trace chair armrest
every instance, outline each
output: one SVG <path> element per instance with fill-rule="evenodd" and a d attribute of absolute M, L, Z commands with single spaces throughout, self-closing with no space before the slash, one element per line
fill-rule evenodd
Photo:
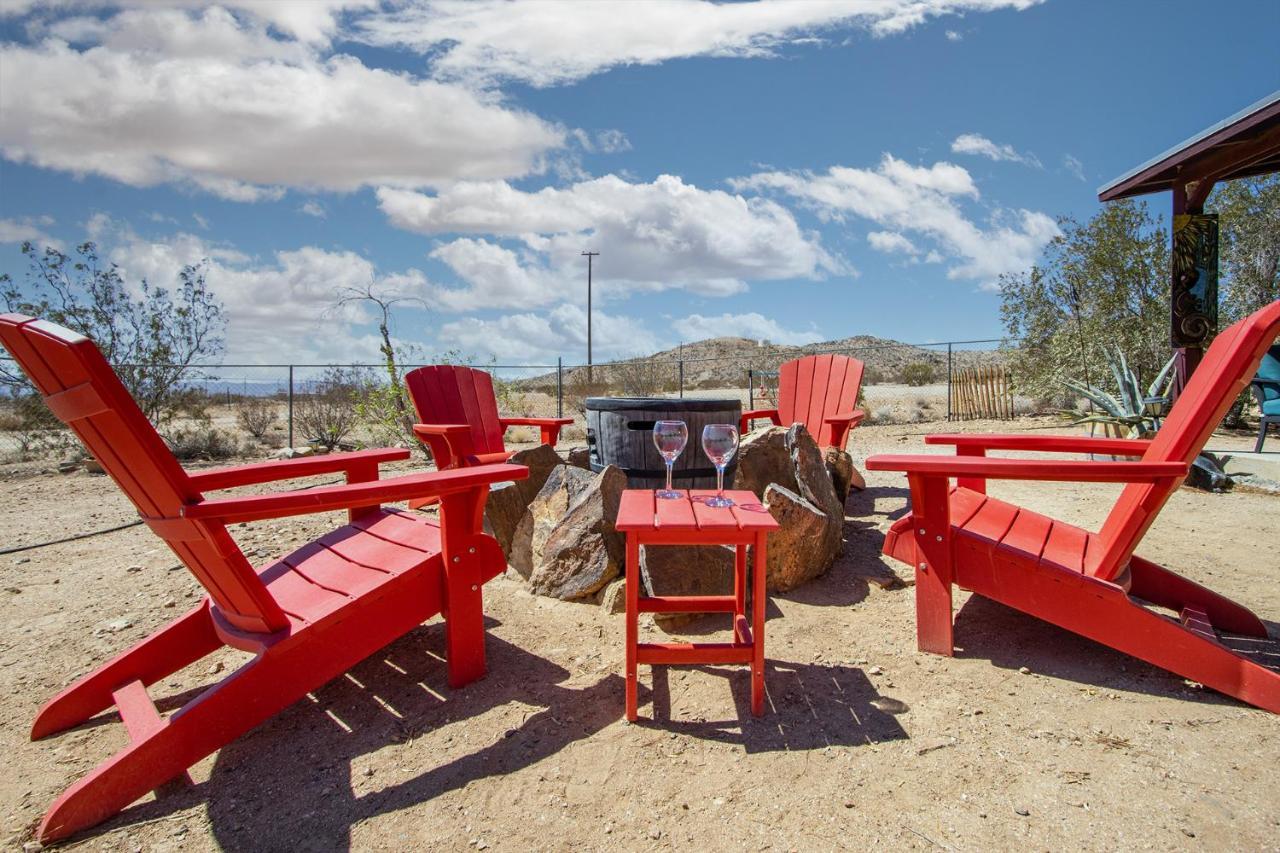
<path fill-rule="evenodd" d="M 930 477 L 1090 482 L 1145 482 L 1185 476 L 1189 466 L 1180 462 L 1128 462 L 1021 459 L 916 455 L 875 455 L 866 460 L 866 469 L 880 471 L 902 471 L 908 474 Z"/>
<path fill-rule="evenodd" d="M 191 472 L 188 476 L 200 491 L 210 491 L 336 472 L 368 474 L 371 468 L 375 475 L 379 463 L 409 459 L 410 451 L 400 448 L 383 448 L 347 453 L 339 453 L 285 460 L 277 460 Z"/>
<path fill-rule="evenodd" d="M 760 410 L 753 410 L 745 412 L 740 415 L 739 426 L 739 432 L 744 433 L 748 431 L 752 420 L 767 418 L 776 426 L 781 426 L 779 411 L 776 409 L 764 409 Z"/>
<path fill-rule="evenodd" d="M 545 418 L 517 417 L 505 418 L 499 417 L 499 424 L 504 430 L 511 426 L 536 426 L 540 428 L 540 437 L 541 443 L 553 447 L 557 444 L 561 427 L 573 423 L 573 418 Z"/>
<path fill-rule="evenodd" d="M 1125 439 L 1098 437 L 1057 435 L 997 434 L 938 434 L 925 436 L 925 444 L 949 445 L 968 450 L 1013 450 L 1072 453 L 1096 453 L 1140 457 L 1145 453 L 1152 441 L 1144 439 Z"/>
<path fill-rule="evenodd" d="M 524 417 L 509 417 L 511 418 L 499 417 L 499 424 L 504 427 L 513 426 L 562 426 L 572 424 L 574 420 L 573 418 L 546 418 Z"/>
<path fill-rule="evenodd" d="M 474 447 L 470 426 L 463 425 L 414 424 L 413 429 L 415 436 L 429 447 L 438 470 L 444 470 L 474 464 Z"/>
<path fill-rule="evenodd" d="M 414 498 L 437 496 L 484 487 L 492 483 L 519 480 L 528 477 L 528 467 L 519 465 L 493 464 L 417 474 L 370 482 L 331 486 L 288 492 L 212 499 L 186 505 L 181 510 L 182 518 L 194 520 L 213 520 L 225 524 L 372 506 L 385 502 L 405 501 Z"/>

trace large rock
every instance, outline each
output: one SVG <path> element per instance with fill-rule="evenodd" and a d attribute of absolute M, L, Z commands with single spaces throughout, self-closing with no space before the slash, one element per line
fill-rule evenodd
<path fill-rule="evenodd" d="M 590 447 L 576 447 L 570 449 L 567 454 L 566 458 L 567 464 L 586 470 L 590 470 Z"/>
<path fill-rule="evenodd" d="M 798 491 L 798 486 L 787 443 L 787 431 L 784 427 L 771 426 L 751 432 L 742 438 L 736 458 L 737 464 L 733 488 L 752 491 L 761 501 L 769 484 L 776 483 L 793 491 Z"/>
<path fill-rule="evenodd" d="M 565 466 L 565 487 L 554 490 L 539 512 L 534 512 L 542 497 L 541 492 L 531 509 L 531 515 L 536 515 L 531 537 L 529 584 L 534 593 L 564 600 L 577 600 L 593 595 L 621 573 L 624 560 L 624 540 L 614 527 L 622 492 L 627 487 L 626 476 L 614 465 L 595 475 Z M 575 497 L 569 484 L 580 472 L 591 480 Z M 567 508 L 558 520 L 551 522 L 550 513 L 564 498 L 569 498 Z"/>
<path fill-rule="evenodd" d="M 795 492 L 775 484 L 766 488 L 765 501 L 771 514 L 781 527 L 768 537 L 766 585 L 769 592 L 784 592 L 825 573 L 835 559 L 837 552 L 828 533 L 828 517 L 814 504 Z"/>
<path fill-rule="evenodd" d="M 519 451 L 512 455 L 510 462 L 528 467 L 530 473 L 526 479 L 500 484 L 491 488 L 486 502 L 485 513 L 486 530 L 497 539 L 506 557 L 510 560 L 515 533 L 530 504 L 540 491 L 553 470 L 564 463 L 554 449 L 545 444 L 536 447 Z"/>
<path fill-rule="evenodd" d="M 851 491 L 865 489 L 865 479 L 853 464 L 852 457 L 848 452 L 832 447 L 825 449 L 824 458 L 827 470 L 838 497 L 842 503 L 846 501 Z"/>
<path fill-rule="evenodd" d="M 816 507 L 827 517 L 823 533 L 823 548 L 834 556 L 839 554 L 843 547 L 844 501 L 840 499 L 828 473 L 823 456 L 814 440 L 803 425 L 795 424 L 786 431 L 786 443 L 794 469 L 799 495 Z"/>
<path fill-rule="evenodd" d="M 721 546 L 692 546 L 662 545 L 643 547 L 641 557 L 641 573 L 642 587 L 648 595 L 670 596 L 707 595 L 729 595 L 733 593 L 734 569 L 734 548 Z M 665 630 L 673 630 L 696 619 L 701 614 L 691 613 L 654 614 L 655 622 Z"/>
<path fill-rule="evenodd" d="M 579 496 L 586 492 L 594 478 L 590 472 L 567 465 L 560 465 L 552 469 L 516 527 L 508 559 L 510 566 L 522 577 L 528 581 L 534 568 L 535 556 L 542 554 L 542 548 L 552 531 Z"/>

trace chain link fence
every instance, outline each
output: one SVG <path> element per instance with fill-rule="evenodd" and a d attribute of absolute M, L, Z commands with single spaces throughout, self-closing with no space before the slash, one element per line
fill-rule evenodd
<path fill-rule="evenodd" d="M 676 397 L 738 399 L 745 409 L 776 405 L 777 370 L 783 362 L 810 354 L 837 353 L 860 359 L 866 364 L 861 403 L 872 423 L 909 423 L 959 418 L 956 382 L 962 371 L 1006 364 L 1010 340 L 987 339 L 916 344 L 855 343 L 832 347 L 775 346 L 745 342 L 702 342 L 672 356 L 586 364 L 558 361 L 554 364 L 472 364 L 492 374 L 503 414 L 539 417 L 574 417 L 576 422 L 561 433 L 568 443 L 584 438 L 583 403 L 591 396 Z M 227 434 L 232 440 L 269 449 L 315 443 L 326 430 L 341 432 L 334 444 L 344 447 L 395 440 L 394 422 L 413 413 L 397 414 L 385 364 L 294 364 L 209 364 L 187 369 L 181 384 L 183 393 L 165 437 L 190 433 L 194 424 Z M 33 435 L 16 412 L 16 398 L 0 399 L 0 454 L 6 457 L 33 455 L 47 434 Z M 535 431 L 514 427 L 508 439 L 514 442 L 537 439 Z M 1018 415 L 1031 409 L 1031 401 L 1015 396 L 1011 412 Z M 421 365 L 404 365 L 402 373 Z"/>

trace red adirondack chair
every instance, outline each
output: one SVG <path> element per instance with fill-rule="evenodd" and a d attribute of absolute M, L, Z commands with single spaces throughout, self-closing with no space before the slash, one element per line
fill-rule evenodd
<path fill-rule="evenodd" d="M 500 417 L 491 376 L 485 371 L 462 366 L 436 365 L 418 368 L 406 374 L 405 381 L 420 422 L 414 428 L 415 434 L 429 446 L 439 469 L 507 461 L 512 452 L 505 449 L 504 432 L 510 426 L 536 426 L 540 428 L 542 443 L 555 447 L 561 427 L 573 422 L 573 418 L 536 418 Z"/>
<path fill-rule="evenodd" d="M 1228 409 L 1252 377 L 1263 354 L 1280 332 L 1280 301 L 1219 333 L 1153 440 L 1026 435 L 938 435 L 926 437 L 926 443 L 955 445 L 958 456 L 871 456 L 868 469 L 905 471 L 910 485 L 912 513 L 895 523 L 886 538 L 883 552 L 915 567 L 918 648 L 947 656 L 952 653 L 952 589 L 953 583 L 1269 711 L 1280 713 L 1280 674 L 1224 646 L 1216 632 L 1266 639 L 1266 626 L 1248 609 L 1133 553 L 1136 547 Z M 1098 534 L 1090 532 L 985 495 L 987 478 L 1083 482 L 1128 483 Z M 984 457 L 987 450 L 1024 450 L 1140 456 L 1140 461 L 1070 461 Z M 1157 613 L 1150 605 L 1177 613 L 1177 619 Z"/>
<path fill-rule="evenodd" d="M 856 407 L 864 369 L 863 362 L 846 356 L 826 354 L 809 356 L 784 363 L 779 370 L 778 408 L 754 410 L 743 413 L 740 419 L 740 433 L 748 431 L 754 419 L 769 418 L 775 426 L 803 423 L 821 448 L 834 447 L 844 451 L 850 430 L 863 420 L 866 413 Z"/>
<path fill-rule="evenodd" d="M 378 480 L 379 463 L 409 456 L 406 450 L 377 450 L 247 465 L 189 474 L 183 470 L 91 341 L 60 326 L 18 315 L 0 317 L 0 340 L 28 375 L 52 411 L 70 427 L 137 508 L 145 523 L 166 543 L 209 593 L 194 609 L 65 689 L 42 708 L 32 725 L 33 740 L 71 728 L 114 706 L 125 724 L 130 743 L 68 789 L 52 804 L 37 833 L 43 842 L 62 838 L 102 821 L 168 781 L 185 778 L 189 767 L 437 613 L 445 612 L 450 685 L 461 686 L 485 673 L 481 584 L 505 570 L 505 559 L 496 541 L 482 533 L 479 522 L 489 483 L 526 477 L 523 466 L 491 465 Z M 230 523 L 347 509 L 350 524 L 255 570 L 227 532 Z M 253 653 L 256 657 L 167 717 L 160 716 L 145 688 L 225 645 Z M 204 498 L 207 491 L 340 471 L 347 473 L 348 484 L 261 495 Z M 379 504 L 429 495 L 441 498 L 440 523 Z"/>

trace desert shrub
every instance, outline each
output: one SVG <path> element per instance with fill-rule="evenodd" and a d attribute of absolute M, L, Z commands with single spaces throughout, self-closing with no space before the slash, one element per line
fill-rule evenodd
<path fill-rule="evenodd" d="M 214 427 L 206 421 L 172 428 L 165 437 L 175 456 L 180 460 L 217 460 L 230 458 L 240 454 L 242 447 L 238 439 L 231 433 Z"/>
<path fill-rule="evenodd" d="M 278 420 L 277 410 L 274 402 L 268 399 L 259 397 L 246 397 L 240 401 L 237 407 L 237 421 L 243 429 L 256 439 L 262 440 Z"/>
<path fill-rule="evenodd" d="M 21 248 L 30 266 L 23 287 L 15 283 L 8 274 L 0 274 L 0 302 L 5 310 L 39 317 L 68 327 L 94 340 L 150 421 L 161 425 L 185 414 L 180 408 L 192 399 L 192 392 L 182 384 L 191 378 L 195 364 L 222 352 L 224 321 L 221 303 L 206 285 L 207 261 L 185 266 L 178 273 L 178 285 L 171 290 L 150 285 L 146 280 L 127 284 L 122 271 L 114 263 L 103 265 L 93 242 L 80 243 L 71 256 L 52 246 L 41 252 L 28 241 Z M 0 385 L 23 394 L 32 388 L 22 373 L 0 364 Z"/>
<path fill-rule="evenodd" d="M 295 401 L 295 423 L 307 441 L 317 443 L 329 450 L 333 450 L 349 434 L 359 421 L 358 406 L 367 393 L 369 384 L 367 377 L 356 368 L 330 366 L 308 394 Z"/>
<path fill-rule="evenodd" d="M 904 366 L 901 371 L 902 383 L 915 387 L 926 385 L 932 382 L 935 376 L 934 366 L 926 362 L 914 362 Z"/>
<path fill-rule="evenodd" d="M 412 430 L 416 417 L 410 404 L 403 383 L 394 386 L 369 382 L 362 386 L 355 404 L 357 421 L 365 427 L 373 443 L 378 446 L 394 446 L 417 447 L 425 456 L 429 456 L 428 447 L 417 439 Z"/>
<path fill-rule="evenodd" d="M 57 453 L 64 453 L 79 446 L 74 436 L 51 412 L 37 393 L 17 393 L 12 399 L 11 408 L 0 417 L 0 431 L 7 433 L 17 448 L 18 459 L 26 460 L 44 457 Z"/>
<path fill-rule="evenodd" d="M 882 405 L 876 407 L 870 414 L 870 418 L 871 422 L 879 424 L 890 424 L 894 422 L 894 408 L 890 405 Z"/>
<path fill-rule="evenodd" d="M 864 369 L 862 385 L 870 385 L 883 384 L 889 381 L 887 375 L 884 370 L 867 364 Z"/>

